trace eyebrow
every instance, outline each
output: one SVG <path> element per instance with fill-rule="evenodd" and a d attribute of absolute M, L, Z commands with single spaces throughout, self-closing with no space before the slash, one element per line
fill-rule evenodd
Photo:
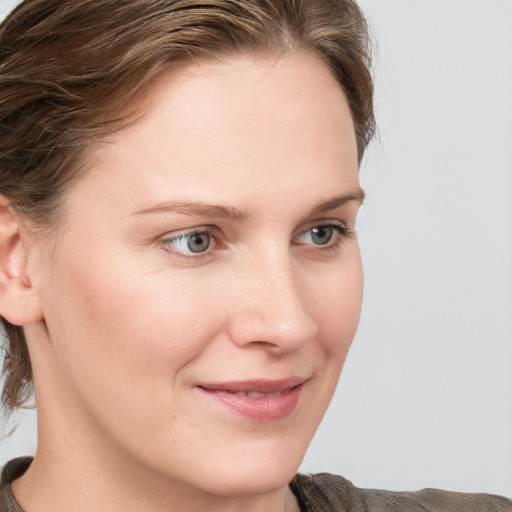
<path fill-rule="evenodd" d="M 310 216 L 314 216 L 326 211 L 332 210 L 337 208 L 348 202 L 353 201 L 357 202 L 361 204 L 364 202 L 365 194 L 362 188 L 358 188 L 351 192 L 335 197 L 324 202 L 315 207 L 310 213 Z"/>
<path fill-rule="evenodd" d="M 176 213 L 191 216 L 198 216 L 214 218 L 228 218 L 238 220 L 244 220 L 249 216 L 247 212 L 231 206 L 212 205 L 201 201 L 166 201 L 148 206 L 133 213 L 133 215 L 140 215 L 156 213 Z M 359 188 L 354 191 L 330 199 L 318 205 L 310 212 L 310 217 L 326 211 L 335 209 L 350 201 L 363 202 L 365 195 L 364 191 Z"/>
<path fill-rule="evenodd" d="M 165 201 L 147 207 L 137 211 L 133 215 L 156 213 L 169 213 L 169 212 L 192 216 L 199 216 L 217 218 L 231 218 L 241 220 L 248 217 L 247 213 L 237 208 L 217 205 L 212 205 L 199 201 L 181 201 L 177 202 L 171 201 Z"/>

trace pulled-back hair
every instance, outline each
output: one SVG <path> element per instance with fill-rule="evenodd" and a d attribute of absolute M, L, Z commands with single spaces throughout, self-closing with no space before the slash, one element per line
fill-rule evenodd
<path fill-rule="evenodd" d="M 16 213 L 27 218 L 36 226 L 51 233 L 62 216 L 62 200 L 66 191 L 85 170 L 83 154 L 90 143 L 127 123 L 126 107 L 161 73 L 185 62 L 217 59 L 239 54 L 280 55 L 288 51 L 304 51 L 316 55 L 326 63 L 347 97 L 355 129 L 359 161 L 374 133 L 373 86 L 370 70 L 370 43 L 365 18 L 353 0 L 25 0 L 6 19 L 0 27 L 0 195 L 5 196 Z M 4 382 L 2 402 L 6 410 L 12 410 L 22 405 L 31 391 L 32 371 L 23 329 L 2 319 L 5 332 Z"/>

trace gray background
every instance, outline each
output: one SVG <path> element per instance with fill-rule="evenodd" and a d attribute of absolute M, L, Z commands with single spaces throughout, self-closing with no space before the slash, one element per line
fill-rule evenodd
<path fill-rule="evenodd" d="M 361 170 L 361 181 L 369 196 L 357 222 L 365 269 L 365 295 L 360 329 L 348 358 L 336 396 L 302 466 L 303 471 L 328 471 L 342 474 L 361 486 L 400 489 L 439 487 L 463 491 L 486 491 L 512 496 L 512 93 L 512 2 L 508 0 L 359 0 L 371 22 L 379 43 L 376 74 L 376 101 L 380 140 L 373 144 Z M 13 436 L 0 442 L 0 464 L 14 455 L 30 453 L 35 449 L 34 411 L 21 413 L 21 426 Z M 0 18 L 15 2 L 0 0 Z"/>

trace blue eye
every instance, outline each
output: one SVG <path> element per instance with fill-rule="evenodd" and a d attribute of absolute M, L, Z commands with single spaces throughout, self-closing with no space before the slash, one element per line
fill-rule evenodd
<path fill-rule="evenodd" d="M 180 252 L 187 253 L 205 253 L 209 248 L 212 241 L 212 235 L 207 231 L 198 231 L 196 232 L 182 234 L 176 237 L 165 240 L 165 244 L 172 247 Z"/>
<path fill-rule="evenodd" d="M 311 229 L 306 232 L 306 237 L 310 239 L 310 243 L 317 245 L 325 245 L 331 241 L 334 234 L 334 229 L 330 226 L 320 226 Z"/>
<path fill-rule="evenodd" d="M 316 226 L 302 233 L 298 238 L 299 243 L 320 246 L 325 246 L 334 245 L 338 242 L 340 238 L 350 236 L 350 230 L 342 225 L 334 224 L 325 224 Z"/>

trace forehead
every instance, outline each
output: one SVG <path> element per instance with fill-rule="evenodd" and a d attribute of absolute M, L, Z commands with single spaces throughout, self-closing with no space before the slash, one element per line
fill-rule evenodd
<path fill-rule="evenodd" d="M 247 187 L 248 182 L 255 189 L 271 191 L 274 186 L 304 187 L 303 175 L 321 176 L 327 172 L 329 178 L 348 181 L 350 186 L 357 187 L 357 146 L 351 114 L 343 91 L 326 66 L 316 57 L 300 54 L 288 54 L 280 58 L 237 57 L 223 62 L 190 64 L 161 76 L 140 103 L 141 115 L 137 121 L 111 136 L 106 143 L 95 145 L 96 162 L 91 175 L 102 175 L 102 179 L 120 184 L 133 180 L 138 195 L 149 195 L 156 200 L 164 200 L 179 193 L 187 199 L 206 183 L 205 194 L 215 195 L 230 188 Z"/>

